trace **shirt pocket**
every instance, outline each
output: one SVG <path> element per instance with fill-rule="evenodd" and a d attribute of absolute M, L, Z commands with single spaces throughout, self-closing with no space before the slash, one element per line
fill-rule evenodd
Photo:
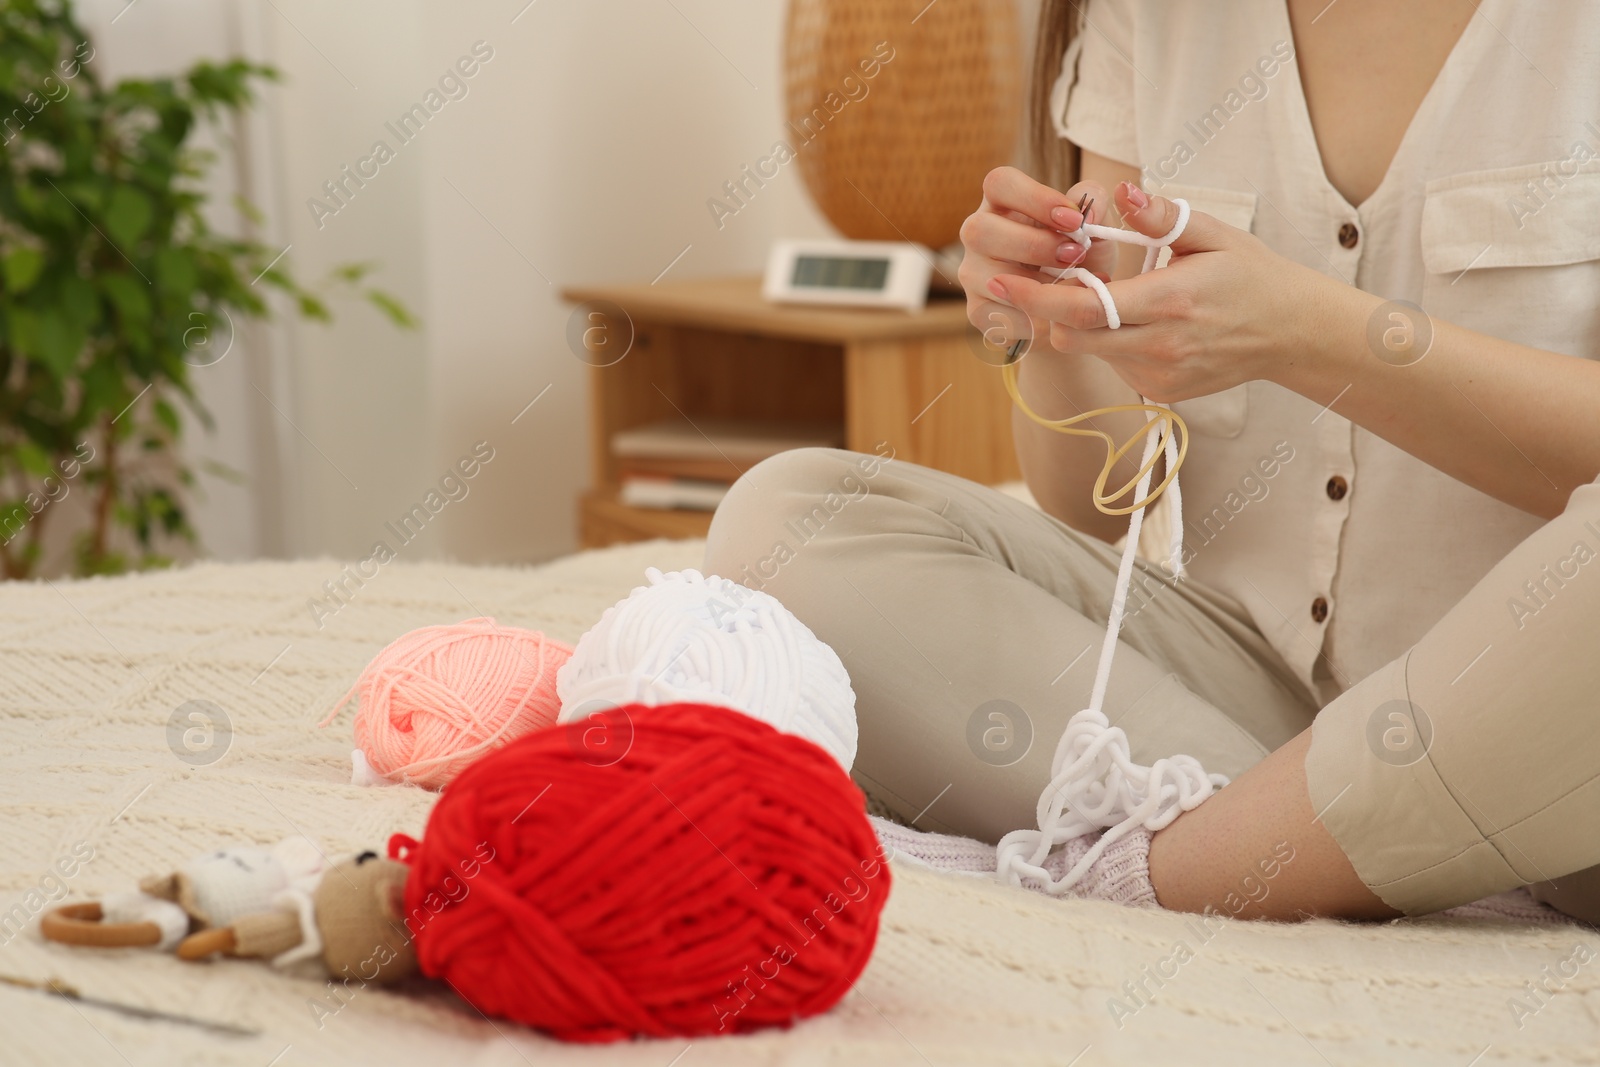
<path fill-rule="evenodd" d="M 1210 395 L 1174 402 L 1170 405 L 1194 434 L 1222 438 L 1236 438 L 1244 429 L 1248 413 L 1248 382 Z M 1247 231 L 1252 229 L 1258 199 L 1255 193 L 1165 181 L 1159 188 L 1159 194 L 1170 199 L 1185 199 L 1193 210 L 1202 211 L 1231 226 Z M 1158 267 L 1164 266 L 1170 257 L 1170 250 L 1162 249 L 1157 261 Z"/>
<path fill-rule="evenodd" d="M 1551 351 L 1594 358 L 1600 345 L 1600 226 L 1600 163 L 1569 160 L 1458 174 L 1427 182 L 1420 230 L 1423 267 L 1422 307 L 1429 315 L 1491 335 Z"/>

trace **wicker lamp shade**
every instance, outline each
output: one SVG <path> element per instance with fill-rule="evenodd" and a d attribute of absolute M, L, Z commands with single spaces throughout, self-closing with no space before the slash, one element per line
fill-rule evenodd
<path fill-rule="evenodd" d="M 1021 111 L 1021 46 L 1016 0 L 808 0 L 790 0 L 785 47 L 787 119 L 800 170 L 819 209 L 846 237 L 864 240 L 912 240 L 936 249 L 957 241 L 960 224 L 981 202 L 983 177 L 991 168 L 1011 162 Z M 880 61 L 874 76 L 865 77 L 863 62 Z"/>

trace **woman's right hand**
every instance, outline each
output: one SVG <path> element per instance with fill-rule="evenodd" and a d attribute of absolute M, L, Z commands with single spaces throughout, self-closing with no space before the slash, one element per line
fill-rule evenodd
<path fill-rule="evenodd" d="M 982 205 L 965 222 L 960 233 L 966 252 L 958 275 L 966 292 L 969 321 L 985 335 L 985 362 L 1002 363 L 1017 338 L 1038 339 L 1041 354 L 1018 365 L 1018 386 L 1033 410 L 1047 418 L 1064 418 L 1095 408 L 1137 402 L 1139 396 L 1102 360 L 1063 356 L 1051 345 L 1051 323 L 1033 319 L 992 290 L 997 276 L 1021 274 L 1044 283 L 1059 281 L 1036 268 L 1082 265 L 1105 281 L 1117 275 L 1120 247 L 1113 241 L 1095 241 L 1081 263 L 1082 250 L 1064 236 L 1084 224 L 1076 205 L 1090 199 L 1088 222 L 1120 226 L 1120 217 L 1108 191 L 1123 180 L 1138 180 L 1138 169 L 1085 150 L 1080 153 L 1080 174 L 1085 178 L 1063 193 L 1045 186 L 1012 167 L 999 167 L 986 175 Z M 1126 520 L 1098 512 L 1092 501 L 1092 485 L 1105 460 L 1103 442 L 1054 432 L 1013 411 L 1012 424 L 1019 464 L 1025 481 L 1042 510 L 1080 531 L 1110 543 L 1126 533 Z M 1121 440 L 1138 433 L 1143 420 L 1138 413 L 1118 413 L 1097 418 L 1095 425 Z M 1137 466 L 1136 457 L 1126 457 L 1117 471 L 1126 478 Z M 1073 278 L 1059 284 L 1076 287 L 1082 283 Z"/>
<path fill-rule="evenodd" d="M 1022 275 L 1047 284 L 1058 279 L 1038 268 L 1083 266 L 1107 282 L 1116 269 L 1118 248 L 1112 241 L 1094 242 L 1085 258 L 1084 249 L 1064 236 L 1078 229 L 1085 221 L 1076 206 L 1088 197 L 1088 222 L 1099 224 L 1113 204 L 1108 193 L 1098 182 L 1080 181 L 1063 194 L 1036 181 L 1015 167 L 997 167 L 984 178 L 982 205 L 964 221 L 959 234 L 965 251 L 958 275 L 967 297 L 968 319 L 996 349 L 1006 348 L 1021 336 L 1050 340 L 1050 323 L 1034 321 L 995 295 L 990 282 L 999 275 Z"/>

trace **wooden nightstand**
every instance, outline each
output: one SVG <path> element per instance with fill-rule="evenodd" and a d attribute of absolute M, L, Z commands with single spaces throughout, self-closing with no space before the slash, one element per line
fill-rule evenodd
<path fill-rule="evenodd" d="M 1010 404 L 997 369 L 980 361 L 969 344 L 964 305 L 958 298 L 933 301 L 920 313 L 773 305 L 762 299 L 758 277 L 641 285 L 567 288 L 561 296 L 574 304 L 619 306 L 631 322 L 633 341 L 625 356 L 602 367 L 628 338 L 629 326 L 612 313 L 578 323 L 587 349 L 595 354 L 591 368 L 591 458 L 593 486 L 580 501 L 580 539 L 585 548 L 655 537 L 699 537 L 709 528 L 710 512 L 631 508 L 618 501 L 619 465 L 609 446 L 615 432 L 668 418 L 728 418 L 828 422 L 843 426 L 846 448 L 867 453 L 887 441 L 897 457 L 990 484 L 1020 478 L 1010 431 Z"/>

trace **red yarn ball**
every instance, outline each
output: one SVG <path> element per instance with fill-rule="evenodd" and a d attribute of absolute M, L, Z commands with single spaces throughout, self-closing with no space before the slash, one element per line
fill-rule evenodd
<path fill-rule="evenodd" d="M 421 845 L 397 834 L 389 850 L 413 865 L 404 899 L 422 973 L 443 979 L 477 1008 L 578 1041 L 717 1034 L 780 1026 L 827 1010 L 849 990 L 870 957 L 891 879 L 859 791 L 827 751 L 727 707 L 679 704 L 654 707 L 632 705 L 527 735 L 473 763 L 457 777 L 433 808 Z"/>

